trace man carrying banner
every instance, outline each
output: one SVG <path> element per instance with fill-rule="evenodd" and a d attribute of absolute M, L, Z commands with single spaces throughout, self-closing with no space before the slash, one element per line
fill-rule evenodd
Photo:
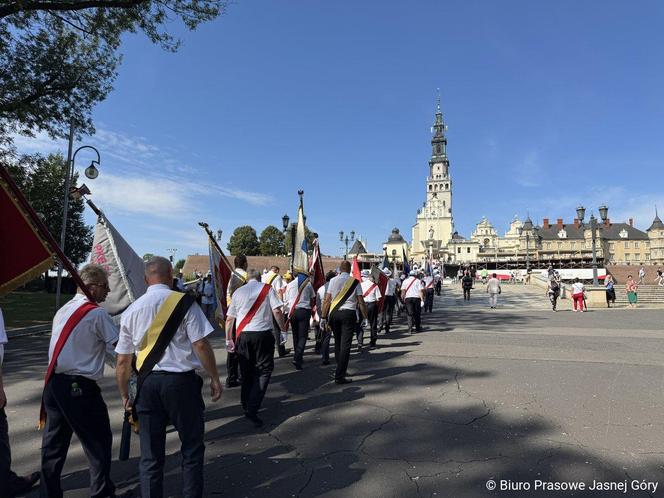
<path fill-rule="evenodd" d="M 424 312 L 428 312 L 431 313 L 433 308 L 434 294 L 434 288 L 435 280 L 429 271 L 424 278 L 423 283 L 425 291 L 424 306 Z"/>
<path fill-rule="evenodd" d="M 4 325 L 2 312 L 0 309 L 0 497 L 12 497 L 25 494 L 30 490 L 39 479 L 39 473 L 35 472 L 27 476 L 19 476 L 11 470 L 11 452 L 9 442 L 8 426 L 5 410 L 7 399 L 4 391 L 2 373 L 2 366 L 4 355 L 4 346 L 8 341 Z"/>
<path fill-rule="evenodd" d="M 287 285 L 285 293 L 285 300 L 289 311 L 288 316 L 292 331 L 294 352 L 294 359 L 293 364 L 297 370 L 302 370 L 303 356 L 309 329 L 310 320 L 312 316 L 312 306 L 315 304 L 316 294 L 308 276 L 301 273 Z"/>
<path fill-rule="evenodd" d="M 424 299 L 424 287 L 421 280 L 417 276 L 417 270 L 412 270 L 409 277 L 403 281 L 401 288 L 401 296 L 406 308 L 408 320 L 408 329 L 409 333 L 413 333 L 413 327 L 418 332 L 422 331 L 421 324 L 421 304 Z"/>
<path fill-rule="evenodd" d="M 139 464 L 141 493 L 143 497 L 163 497 L 166 427 L 169 423 L 173 424 L 181 441 L 183 497 L 203 497 L 204 433 L 204 404 L 201 391 L 204 380 L 196 374 L 196 369 L 202 366 L 210 377 L 211 401 L 218 401 L 223 390 L 218 375 L 214 353 L 206 337 L 214 330 L 193 297 L 171 290 L 172 266 L 168 259 L 156 256 L 145 264 L 145 278 L 148 285 L 147 291 L 124 312 L 121 320 L 120 335 L 116 350 L 118 354 L 116 378 L 124 406 L 129 408 L 128 383 L 132 370 L 132 360 L 135 354 L 138 372 L 137 391 L 132 411 L 140 426 L 140 460 Z"/>
<path fill-rule="evenodd" d="M 230 277 L 226 294 L 228 307 L 230 306 L 233 295 L 237 289 L 246 284 L 247 280 L 247 271 L 248 263 L 245 255 L 237 255 L 234 259 L 234 270 Z M 239 363 L 236 351 L 227 351 L 227 359 L 226 363 L 227 371 L 226 387 L 230 388 L 240 386 Z M 235 328 L 234 328 L 231 335 L 231 340 L 233 343 L 236 341 Z"/>
<path fill-rule="evenodd" d="M 335 339 L 335 357 L 337 364 L 334 379 L 337 384 L 346 384 L 352 382 L 352 379 L 346 377 L 353 335 L 357 326 L 357 317 L 356 312 L 358 305 L 365 320 L 368 315 L 366 305 L 363 300 L 360 282 L 350 275 L 351 267 L 351 262 L 346 260 L 340 264 L 340 274 L 330 281 L 324 300 L 322 314 L 321 326 L 324 330 L 329 320 Z"/>
<path fill-rule="evenodd" d="M 397 300 L 397 294 L 400 280 L 392 277 L 392 271 L 384 267 L 383 272 L 388 278 L 388 280 L 385 291 L 385 298 L 382 316 L 382 321 L 385 329 L 385 333 L 389 334 L 393 319 L 394 310 Z"/>
<path fill-rule="evenodd" d="M 228 311 L 225 325 L 227 341 L 232 341 L 232 331 L 235 326 L 237 339 L 234 345 L 234 349 L 238 355 L 240 369 L 242 377 L 241 401 L 245 416 L 257 427 L 263 426 L 263 422 L 257 415 L 268 387 L 274 365 L 274 355 L 275 341 L 272 331 L 272 320 L 276 321 L 280 331 L 280 342 L 282 333 L 285 339 L 287 327 L 281 310 L 283 305 L 272 286 L 261 282 L 261 275 L 259 271 L 250 269 L 248 273 L 248 282 L 234 293 Z"/>
<path fill-rule="evenodd" d="M 104 363 L 106 352 L 113 353 L 113 346 L 118 340 L 118 331 L 107 312 L 96 304 L 104 301 L 109 291 L 107 274 L 101 266 L 90 264 L 81 269 L 80 277 L 96 302 L 90 301 L 79 288 L 77 294 L 57 312 L 54 318 L 49 349 L 49 363 L 46 375 L 40 418 L 40 427 L 44 427 L 41 461 L 41 496 L 62 497 L 61 475 L 73 433 L 77 436 L 83 447 L 89 463 L 90 473 L 90 497 L 108 497 L 114 495 L 115 486 L 110 477 L 112 436 L 107 408 L 97 382 L 103 377 Z"/>
<path fill-rule="evenodd" d="M 279 274 L 280 270 L 279 266 L 273 265 L 267 274 L 262 275 L 261 280 L 262 282 L 272 286 L 279 299 L 283 301 L 285 286 L 282 276 Z M 289 352 L 281 342 L 280 339 L 280 334 L 281 330 L 275 319 L 273 322 L 273 333 L 277 347 L 277 350 L 280 358 L 286 356 Z"/>
<path fill-rule="evenodd" d="M 367 317 L 370 329 L 370 347 L 374 348 L 376 345 L 378 332 L 378 314 L 379 310 L 378 304 L 382 296 L 378 284 L 373 281 L 369 270 L 362 270 L 362 280 L 361 284 L 362 292 L 362 296 L 367 307 Z M 358 342 L 362 347 L 363 343 L 363 337 L 364 331 L 362 330 L 358 338 Z"/>

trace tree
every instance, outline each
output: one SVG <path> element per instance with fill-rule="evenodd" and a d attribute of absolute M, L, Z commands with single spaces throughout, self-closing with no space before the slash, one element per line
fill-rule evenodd
<path fill-rule="evenodd" d="M 66 161 L 61 154 L 52 154 L 46 157 L 38 155 L 21 157 L 15 164 L 9 165 L 9 172 L 35 211 L 40 217 L 55 239 L 59 243 L 62 226 L 63 196 L 65 181 L 65 167 Z M 85 224 L 83 220 L 84 203 L 82 199 L 70 199 L 66 231 L 65 253 L 72 263 L 76 266 L 85 261 L 92 245 L 92 227 Z M 76 173 L 72 184 L 76 185 Z"/>
<path fill-rule="evenodd" d="M 94 130 L 91 114 L 94 105 L 104 100 L 112 89 L 121 57 L 119 50 L 123 34 L 141 32 L 154 43 L 169 51 L 177 51 L 180 41 L 166 30 L 166 26 L 178 20 L 189 30 L 195 29 L 200 23 L 214 19 L 226 9 L 227 0 L 11 0 L 0 2 L 0 115 L 0 154 L 11 149 L 11 134 L 18 133 L 31 136 L 38 131 L 44 131 L 54 138 L 61 138 L 67 135 L 70 122 L 74 123 L 77 134 L 93 134 Z"/>
<path fill-rule="evenodd" d="M 185 263 L 185 259 L 180 259 L 176 262 L 175 267 L 176 272 L 182 270 L 183 267 Z"/>
<path fill-rule="evenodd" d="M 153 258 L 154 256 L 154 254 L 152 253 L 145 253 L 142 258 L 145 262 L 146 262 Z"/>
<path fill-rule="evenodd" d="M 291 235 L 292 231 L 291 225 L 290 224 L 286 233 L 284 242 L 285 246 L 285 253 L 292 253 L 292 239 Z M 310 253 L 313 249 L 313 242 L 314 238 L 313 233 L 305 224 L 305 235 Z M 295 231 L 297 228 L 297 223 L 293 223 L 292 226 L 295 227 Z"/>
<path fill-rule="evenodd" d="M 277 227 L 272 225 L 268 226 L 262 231 L 259 239 L 260 243 L 260 254 L 264 256 L 272 256 L 285 254 L 284 235 Z"/>
<path fill-rule="evenodd" d="M 232 255 L 238 255 L 243 254 L 247 256 L 254 256 L 260 254 L 260 246 L 255 229 L 251 226 L 245 225 L 236 228 L 233 233 L 228 243 L 227 248 Z"/>

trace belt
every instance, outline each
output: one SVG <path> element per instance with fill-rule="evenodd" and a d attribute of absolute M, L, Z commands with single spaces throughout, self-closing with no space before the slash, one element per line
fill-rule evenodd
<path fill-rule="evenodd" d="M 265 330 L 257 331 L 243 330 L 241 334 L 249 333 L 253 334 L 262 333 L 272 333 L 273 329 L 267 329 Z"/>
<path fill-rule="evenodd" d="M 52 376 L 59 378 L 66 379 L 72 381 L 82 381 L 95 382 L 96 384 L 96 381 L 90 378 L 80 375 L 76 375 L 60 373 L 56 373 Z"/>
<path fill-rule="evenodd" d="M 180 376 L 189 375 L 195 375 L 195 370 L 188 370 L 190 371 L 180 372 L 160 371 L 152 371 L 151 375 L 176 375 Z"/>

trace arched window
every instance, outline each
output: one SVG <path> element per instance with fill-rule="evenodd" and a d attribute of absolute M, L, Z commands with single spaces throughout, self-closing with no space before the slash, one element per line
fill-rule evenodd
<path fill-rule="evenodd" d="M 429 187 L 429 191 L 432 191 L 432 186 L 430 183 Z"/>
<path fill-rule="evenodd" d="M 436 184 L 434 189 L 437 191 L 438 189 L 438 185 Z"/>
<path fill-rule="evenodd" d="M 449 189 L 449 184 L 445 184 L 445 190 Z"/>

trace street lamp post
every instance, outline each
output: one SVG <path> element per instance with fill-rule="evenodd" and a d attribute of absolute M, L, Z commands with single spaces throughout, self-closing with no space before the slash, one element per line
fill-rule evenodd
<path fill-rule="evenodd" d="M 177 252 L 177 248 L 170 248 L 166 251 L 170 253 L 169 259 L 172 264 L 175 262 L 175 255 Z"/>
<path fill-rule="evenodd" d="M 593 279 L 593 286 L 599 286 L 596 246 L 596 242 L 597 220 L 593 213 L 590 218 L 591 239 L 592 257 Z M 608 218 L 608 209 L 604 204 L 598 208 L 602 222 L 606 222 Z M 585 209 L 582 205 L 577 208 L 577 216 L 581 224 L 583 224 L 583 220 L 585 216 Z M 604 259 L 604 252 L 603 254 L 603 261 Z"/>
<path fill-rule="evenodd" d="M 220 242 L 222 237 L 223 231 L 224 230 L 218 229 L 216 232 L 216 237 L 215 237 L 218 242 Z"/>
<path fill-rule="evenodd" d="M 67 161 L 65 175 L 65 188 L 64 195 L 62 224 L 60 238 L 60 249 L 65 254 L 66 233 L 69 205 L 69 199 L 71 192 L 71 187 L 75 170 L 75 159 L 78 152 L 84 149 L 92 149 L 96 154 L 98 160 L 92 160 L 89 166 L 86 168 L 84 173 L 87 178 L 92 179 L 98 178 L 99 172 L 98 167 L 100 164 L 100 155 L 98 150 L 94 147 L 85 145 L 80 147 L 71 155 L 71 150 L 73 147 L 73 123 L 70 129 L 69 146 L 69 155 L 72 159 Z M 58 265 L 58 269 L 56 289 L 56 309 L 60 308 L 61 291 L 62 281 L 63 263 L 60 261 Z"/>
<path fill-rule="evenodd" d="M 529 251 L 529 240 L 530 236 L 528 231 L 527 230 L 525 234 L 526 236 L 526 271 L 528 275 L 528 273 L 530 268 Z M 518 232 L 520 236 L 522 235 L 524 231 L 522 227 L 518 227 Z M 517 267 L 518 265 L 518 259 L 517 261 Z"/>
<path fill-rule="evenodd" d="M 344 260 L 347 260 L 349 242 L 353 242 L 355 239 L 355 234 L 354 230 L 351 230 L 350 235 L 350 239 L 348 235 L 344 235 L 344 231 L 340 231 L 339 234 L 339 240 L 343 242 L 345 242 L 345 249 Z"/>

